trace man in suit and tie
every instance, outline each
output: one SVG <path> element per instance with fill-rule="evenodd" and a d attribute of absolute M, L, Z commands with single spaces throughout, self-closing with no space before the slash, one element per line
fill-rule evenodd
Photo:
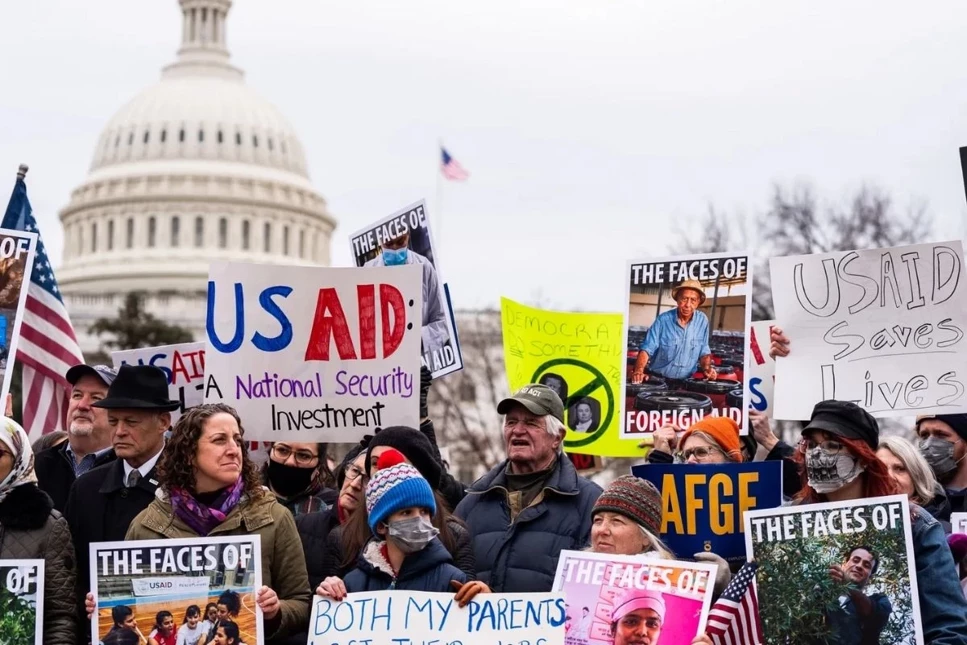
<path fill-rule="evenodd" d="M 89 590 L 89 546 L 93 542 L 123 541 L 131 520 L 154 500 L 157 484 L 155 468 L 164 446 L 164 436 L 170 425 L 172 411 L 180 407 L 180 403 L 168 399 L 168 385 L 165 373 L 156 367 L 124 365 L 120 368 L 105 397 L 92 405 L 106 410 L 116 460 L 94 468 L 77 478 L 71 488 L 65 513 L 73 538 L 78 568 L 77 589 L 82 622 L 86 623 L 84 599 Z"/>

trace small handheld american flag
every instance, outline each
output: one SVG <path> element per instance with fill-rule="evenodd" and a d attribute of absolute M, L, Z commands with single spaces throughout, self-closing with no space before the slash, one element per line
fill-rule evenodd
<path fill-rule="evenodd" d="M 455 181 L 465 181 L 469 176 L 469 172 L 464 169 L 459 162 L 454 159 L 447 151 L 446 149 L 441 146 L 441 172 L 447 179 Z"/>
<path fill-rule="evenodd" d="M 759 616 L 754 582 L 755 572 L 758 566 L 756 562 L 747 562 L 739 571 L 726 588 L 722 595 L 711 608 L 706 628 L 706 633 L 715 645 L 761 645 L 764 641 Z"/>

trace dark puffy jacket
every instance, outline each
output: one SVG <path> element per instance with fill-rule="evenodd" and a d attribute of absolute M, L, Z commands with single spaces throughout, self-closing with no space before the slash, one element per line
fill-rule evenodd
<path fill-rule="evenodd" d="M 384 542 L 373 539 L 369 542 L 360 556 L 357 566 L 345 576 L 344 582 L 347 592 L 380 591 L 391 589 L 431 592 L 454 592 L 451 581 L 468 582 L 467 576 L 453 565 L 451 555 L 437 538 L 431 541 L 424 549 L 405 558 L 398 575 L 394 577 L 391 566 L 383 554 L 381 548 Z"/>
<path fill-rule="evenodd" d="M 79 629 L 75 608 L 75 562 L 73 548 L 67 522 L 53 507 L 51 499 L 34 484 L 26 484 L 12 489 L 0 505 L 0 559 L 41 559 L 45 560 L 43 630 L 45 643 L 77 643 Z"/>
<path fill-rule="evenodd" d="M 590 542 L 591 510 L 602 490 L 598 485 L 578 475 L 570 460 L 562 454 L 538 497 L 511 522 L 510 509 L 507 497 L 506 461 L 497 466 L 473 485 L 454 513 L 466 522 L 472 535 L 477 576 L 495 592 L 511 593 L 524 592 L 547 592 L 551 590 L 560 552 L 565 549 L 578 550 Z"/>
<path fill-rule="evenodd" d="M 454 565 L 466 574 L 468 580 L 476 580 L 476 572 L 474 552 L 470 533 L 465 525 L 456 518 L 451 517 L 447 525 L 452 534 L 456 543 L 454 551 L 451 555 Z M 335 526 L 327 535 L 325 547 L 325 552 L 320 559 L 322 580 L 330 576 L 344 577 L 353 567 L 343 567 L 345 557 L 342 539 L 343 526 Z M 310 580 L 314 574 L 310 567 Z"/>

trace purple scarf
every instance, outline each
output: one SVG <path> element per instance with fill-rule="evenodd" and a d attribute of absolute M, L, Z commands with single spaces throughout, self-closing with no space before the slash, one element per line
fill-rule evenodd
<path fill-rule="evenodd" d="M 233 485 L 227 488 L 213 501 L 211 506 L 207 506 L 196 499 L 187 491 L 181 488 L 174 488 L 169 493 L 170 500 L 174 514 L 183 521 L 201 537 L 206 537 L 214 529 L 223 522 L 234 507 L 239 503 L 244 487 L 244 480 L 240 476 Z"/>

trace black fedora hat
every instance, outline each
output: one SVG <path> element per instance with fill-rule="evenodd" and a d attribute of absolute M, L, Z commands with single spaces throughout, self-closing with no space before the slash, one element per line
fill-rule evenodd
<path fill-rule="evenodd" d="M 135 409 L 165 411 L 173 411 L 181 407 L 181 402 L 168 399 L 168 383 L 164 372 L 158 368 L 146 365 L 123 365 L 118 371 L 117 376 L 111 384 L 105 398 L 93 404 L 93 407 L 108 409 Z"/>

